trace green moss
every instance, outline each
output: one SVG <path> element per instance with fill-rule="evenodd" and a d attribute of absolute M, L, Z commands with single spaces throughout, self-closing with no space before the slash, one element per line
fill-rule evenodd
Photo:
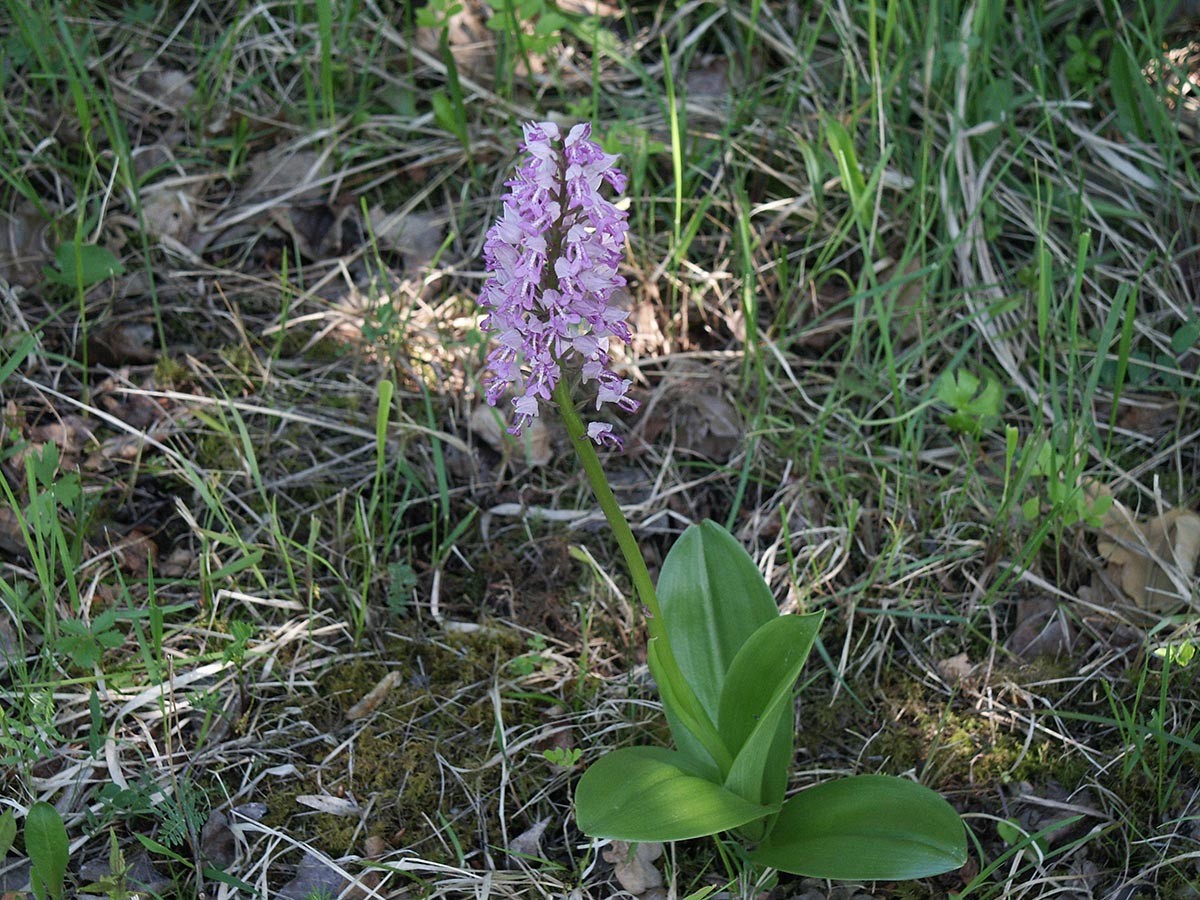
<path fill-rule="evenodd" d="M 468 635 L 424 635 L 415 623 L 402 623 L 409 635 L 388 645 L 378 657 L 339 661 L 322 672 L 313 695 L 301 699 L 303 717 L 332 739 L 304 745 L 299 779 L 267 795 L 268 823 L 332 853 L 362 852 L 349 844 L 375 833 L 390 840 L 399 836 L 405 845 L 434 860 L 459 863 L 446 852 L 445 829 L 450 827 L 465 854 L 480 849 L 484 837 L 498 834 L 500 809 L 496 800 L 504 770 L 500 765 L 484 766 L 501 749 L 495 738 L 495 711 L 489 689 L 498 668 L 527 650 L 519 635 L 503 629 L 484 629 Z M 328 794 L 354 798 L 361 808 L 371 802 L 371 818 L 362 829 L 357 819 L 315 813 L 295 801 L 302 794 Z M 521 724 L 537 727 L 544 709 L 535 699 L 502 699 L 505 727 Z M 545 769 L 535 765 L 509 768 L 509 797 L 527 796 L 540 788 L 534 780 L 544 777 Z M 370 714 L 351 724 L 346 714 L 392 672 L 395 684 Z"/>

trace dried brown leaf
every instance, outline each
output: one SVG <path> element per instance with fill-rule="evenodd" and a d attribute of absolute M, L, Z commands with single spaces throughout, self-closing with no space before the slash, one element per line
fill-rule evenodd
<path fill-rule="evenodd" d="M 958 684 L 968 678 L 973 669 L 966 651 L 956 655 L 937 662 L 937 668 L 942 677 L 951 684 Z"/>
<path fill-rule="evenodd" d="M 42 267 L 52 259 L 48 236 L 49 223 L 32 204 L 24 203 L 11 213 L 0 211 L 0 278 L 10 283 L 31 287 L 42 282 Z"/>
<path fill-rule="evenodd" d="M 1017 624 L 1006 643 L 1006 647 L 1022 660 L 1029 661 L 1041 657 L 1058 657 L 1069 653 L 1074 644 L 1075 636 L 1074 626 L 1060 613 L 1059 604 L 1051 597 L 1042 595 L 1017 599 Z"/>
<path fill-rule="evenodd" d="M 1179 402 L 1173 399 L 1162 399 L 1161 397 L 1126 393 L 1121 396 L 1115 425 L 1123 430 L 1153 438 L 1162 437 L 1174 428 L 1179 414 Z"/>
<path fill-rule="evenodd" d="M 636 896 L 640 896 L 652 889 L 660 887 L 663 883 L 662 875 L 654 863 L 663 855 L 663 844 L 656 842 L 646 842 L 633 845 L 623 841 L 613 841 L 609 848 L 604 851 L 603 858 L 614 865 L 614 875 L 623 889 Z"/>
<path fill-rule="evenodd" d="M 540 418 L 536 418 L 527 425 L 521 436 L 513 436 L 507 433 L 501 411 L 480 403 L 473 410 L 467 423 L 470 431 L 499 453 L 507 455 L 514 454 L 523 455 L 531 467 L 545 466 L 552 458 L 552 439 L 549 429 Z"/>
<path fill-rule="evenodd" d="M 1098 545 L 1099 554 L 1107 561 L 1110 574 L 1139 608 L 1156 613 L 1167 613 L 1191 602 L 1197 563 L 1200 558 L 1200 516 L 1191 510 L 1171 508 L 1142 519 L 1135 519 L 1131 511 L 1120 503 L 1114 503 L 1106 515 Z"/>
<path fill-rule="evenodd" d="M 220 811 L 215 811 L 210 814 L 201 831 L 200 840 L 200 848 L 202 856 L 218 868 L 226 869 L 236 861 L 237 853 L 237 841 L 226 814 Z"/>
<path fill-rule="evenodd" d="M 298 205 L 318 205 L 326 199 L 328 189 L 320 184 L 325 174 L 327 160 L 314 150 L 287 147 L 255 155 L 249 162 L 250 175 L 245 185 L 238 191 L 236 198 L 238 205 L 248 205 L 286 196 L 286 202 Z"/>
<path fill-rule="evenodd" d="M 416 45 L 427 53 L 440 59 L 443 30 L 451 54 L 458 69 L 475 78 L 486 78 L 493 72 L 495 56 L 495 35 L 485 26 L 485 19 L 492 13 L 477 0 L 464 0 L 457 11 L 447 19 L 442 27 L 417 28 Z"/>
<path fill-rule="evenodd" d="M 731 85 L 728 58 L 721 56 L 715 56 L 698 66 L 694 64 L 688 71 L 685 77 L 688 98 L 692 100 L 713 99 L 723 99 L 729 96 Z"/>
<path fill-rule="evenodd" d="M 167 238 L 184 243 L 189 240 L 196 221 L 196 198 L 184 191 L 163 189 L 143 192 L 142 207 L 149 237 L 160 240 Z"/>
<path fill-rule="evenodd" d="M 550 820 L 549 818 L 542 818 L 509 842 L 508 849 L 510 853 L 526 856 L 535 857 L 541 855 L 541 838 L 547 827 Z"/>
<path fill-rule="evenodd" d="M 41 445 L 52 443 L 57 445 L 62 455 L 78 455 L 90 444 L 96 442 L 89 421 L 77 415 L 68 414 L 63 416 L 56 421 L 30 428 L 27 437 L 31 442 Z"/>
<path fill-rule="evenodd" d="M 342 817 L 355 817 L 361 813 L 361 808 L 357 802 L 352 799 L 325 794 L 312 794 L 308 795 L 299 795 L 294 799 L 301 805 L 319 812 Z"/>
<path fill-rule="evenodd" d="M 396 670 L 385 675 L 383 679 L 346 712 L 346 718 L 351 721 L 363 718 L 374 712 L 395 686 L 401 682 L 402 674 Z"/>
<path fill-rule="evenodd" d="M 377 870 L 369 870 L 354 878 L 353 882 L 348 882 L 343 875 L 320 858 L 307 853 L 297 868 L 295 877 L 281 888 L 275 896 L 284 900 L 308 900 L 316 896 L 340 897 L 344 900 L 360 900 L 371 895 L 372 890 L 382 881 L 382 873 Z M 338 865 L 355 862 L 355 859 L 338 860 Z"/>
<path fill-rule="evenodd" d="M 100 365 L 112 367 L 133 364 L 143 364 L 153 362 L 158 355 L 155 343 L 155 331 L 153 325 L 133 321 L 111 320 L 97 325 L 88 335 L 88 347 L 89 361 Z"/>
<path fill-rule="evenodd" d="M 370 227 L 379 245 L 384 248 L 402 255 L 408 269 L 418 269 L 431 264 L 443 242 L 446 217 L 417 211 L 410 212 L 402 216 L 396 213 L 390 213 L 376 205 L 369 210 Z"/>
<path fill-rule="evenodd" d="M 152 566 L 157 571 L 158 546 L 147 531 L 139 526 L 135 526 L 124 538 L 112 545 L 111 550 L 116 561 L 121 570 L 136 578 L 143 578 L 147 576 Z"/>

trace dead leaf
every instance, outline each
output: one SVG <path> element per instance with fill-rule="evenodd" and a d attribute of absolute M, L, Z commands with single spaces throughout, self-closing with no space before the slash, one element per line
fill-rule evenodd
<path fill-rule="evenodd" d="M 523 454 L 529 466 L 538 467 L 546 465 L 553 456 L 550 430 L 540 418 L 533 419 L 525 428 L 521 436 L 514 436 L 507 433 L 503 408 L 494 408 L 479 403 L 473 410 L 468 421 L 468 429 L 501 455 Z"/>
<path fill-rule="evenodd" d="M 165 412 L 158 399 L 128 390 L 130 373 L 127 369 L 123 369 L 104 379 L 94 390 L 94 399 L 104 410 L 120 419 L 138 431 L 145 431 L 164 418 Z"/>
<path fill-rule="evenodd" d="M 126 857 L 125 882 L 134 891 L 163 895 L 174 886 L 173 879 L 157 870 L 147 851 L 139 847 Z M 94 883 L 112 875 L 107 857 L 86 861 L 80 866 L 79 879 L 84 883 Z"/>
<path fill-rule="evenodd" d="M 146 69 L 139 74 L 136 83 L 137 89 L 159 109 L 174 114 L 183 109 L 193 98 L 195 90 L 191 77 L 187 72 L 177 69 L 163 69 L 152 67 Z"/>
<path fill-rule="evenodd" d="M 16 634 L 8 618 L 0 618 L 0 672 L 4 671 L 12 659 L 16 658 L 20 651 L 19 645 Z"/>
<path fill-rule="evenodd" d="M 351 817 L 358 816 L 361 812 L 361 808 L 357 802 L 350 798 L 338 797 L 326 794 L 317 795 L 298 795 L 295 799 L 298 804 L 322 813 L 345 817 Z"/>
<path fill-rule="evenodd" d="M 948 683 L 955 685 L 962 682 L 971 674 L 973 668 L 965 651 L 952 657 L 937 662 L 937 670 Z"/>
<path fill-rule="evenodd" d="M 1192 602 L 1197 562 L 1200 557 L 1200 516 L 1188 509 L 1170 508 L 1144 519 L 1135 519 L 1131 511 L 1120 503 L 1114 503 L 1107 512 L 1098 545 L 1099 554 L 1109 563 L 1109 572 L 1139 608 L 1156 613 L 1168 613 Z"/>
<path fill-rule="evenodd" d="M 1120 398 L 1115 425 L 1120 429 L 1153 438 L 1162 437 L 1173 429 L 1178 418 L 1180 410 L 1178 401 L 1173 399 L 1163 399 L 1157 396 L 1123 393 Z M 1107 419 L 1108 410 L 1100 409 L 1098 413 Z"/>
<path fill-rule="evenodd" d="M 295 877 L 281 888 L 275 896 L 283 900 L 306 900 L 318 896 L 340 897 L 344 900 L 360 900 L 369 896 L 382 880 L 382 872 L 373 869 L 363 872 L 351 882 L 329 864 L 314 854 L 307 853 L 297 868 Z M 358 860 L 353 857 L 337 861 L 337 865 L 343 867 Z"/>
<path fill-rule="evenodd" d="M 10 283 L 32 287 L 42 282 L 42 267 L 52 259 L 48 235 L 49 223 L 31 203 L 22 203 L 12 213 L 0 211 L 0 278 Z"/>
<path fill-rule="evenodd" d="M 403 256 L 407 268 L 414 269 L 425 267 L 431 264 L 442 244 L 445 230 L 445 216 L 415 211 L 402 215 L 385 211 L 382 207 L 376 206 L 369 209 L 369 219 L 371 230 L 380 246 Z"/>
<path fill-rule="evenodd" d="M 191 571 L 195 561 L 195 555 L 188 546 L 178 546 L 159 562 L 158 572 L 161 577 L 168 578 L 180 578 L 185 576 Z"/>
<path fill-rule="evenodd" d="M 541 854 L 541 838 L 550 820 L 549 818 L 542 818 L 509 842 L 508 852 L 521 856 L 536 857 Z"/>
<path fill-rule="evenodd" d="M 127 535 L 122 538 L 105 530 L 107 538 L 111 541 L 110 549 L 117 564 L 121 570 L 135 578 L 146 578 L 152 566 L 157 572 L 158 547 L 148 531 L 140 526 L 134 526 Z"/>
<path fill-rule="evenodd" d="M 663 844 L 658 842 L 645 842 L 632 845 L 623 841 L 614 841 L 603 853 L 604 860 L 614 865 L 614 875 L 623 889 L 634 895 L 642 895 L 651 889 L 659 887 L 663 884 L 662 875 L 653 863 L 663 855 Z"/>
<path fill-rule="evenodd" d="M 688 70 L 685 77 L 688 100 L 715 99 L 723 99 L 729 96 L 731 86 L 728 59 L 722 56 L 713 56 L 700 65 L 693 64 Z"/>
<path fill-rule="evenodd" d="M 1068 653 L 1074 644 L 1075 630 L 1071 623 L 1063 616 L 1055 599 L 1045 595 L 1017 599 L 1017 625 L 1006 642 L 1006 647 L 1022 660 L 1027 662 L 1039 657 L 1058 657 Z"/>
<path fill-rule="evenodd" d="M 727 399 L 716 374 L 701 366 L 676 360 L 670 367 L 672 379 L 670 384 L 645 413 L 647 439 L 653 441 L 657 434 L 669 427 L 671 440 L 678 450 L 686 451 L 718 463 L 727 463 L 742 447 L 745 437 L 745 427 L 738 409 Z"/>
<path fill-rule="evenodd" d="M 389 673 L 373 688 L 347 711 L 346 718 L 351 721 L 363 718 L 374 712 L 395 686 L 401 682 L 402 676 L 400 672 L 394 671 Z"/>
<path fill-rule="evenodd" d="M 234 206 L 254 204 L 276 199 L 299 205 L 318 205 L 327 199 L 328 187 L 322 184 L 328 162 L 327 158 L 310 149 L 297 149 L 291 145 L 255 155 L 249 162 L 250 175 L 244 186 L 237 192 Z"/>
<path fill-rule="evenodd" d="M 279 890 L 277 896 L 283 900 L 308 900 L 312 897 L 319 896 L 338 897 L 347 881 L 344 877 L 318 857 L 307 853 L 297 867 L 296 876 Z"/>
<path fill-rule="evenodd" d="M 416 30 L 416 44 L 422 50 L 440 60 L 443 34 L 458 70 L 476 78 L 485 77 L 493 73 L 495 56 L 495 35 L 486 27 L 484 17 L 492 14 L 477 0 L 467 0 L 457 5 L 458 9 L 438 27 L 421 27 Z"/>
<path fill-rule="evenodd" d="M 150 188 L 144 191 L 142 197 L 142 209 L 147 228 L 146 232 L 149 237 L 159 240 L 167 238 L 186 244 L 190 237 L 196 221 L 195 206 L 195 198 L 181 190 L 157 189 Z"/>
<path fill-rule="evenodd" d="M 218 868 L 227 870 L 237 859 L 237 841 L 226 814 L 220 811 L 212 811 L 205 823 L 200 834 L 200 848 L 202 856 Z"/>
<path fill-rule="evenodd" d="M 67 414 L 52 422 L 30 428 L 27 437 L 31 442 L 41 445 L 53 443 L 58 447 L 62 456 L 77 456 L 90 444 L 96 441 L 88 420 L 76 415 Z"/>
<path fill-rule="evenodd" d="M 157 357 L 156 338 L 154 326 L 147 323 L 132 321 L 110 320 L 89 330 L 87 343 L 89 362 L 110 367 L 132 364 L 152 363 Z"/>
<path fill-rule="evenodd" d="M 307 258 L 317 260 L 339 255 L 345 246 L 353 244 L 362 236 L 356 207 L 348 204 L 335 207 L 324 204 L 310 206 L 298 206 L 282 205 L 267 210 L 268 217 L 281 231 L 295 242 L 301 254 Z"/>

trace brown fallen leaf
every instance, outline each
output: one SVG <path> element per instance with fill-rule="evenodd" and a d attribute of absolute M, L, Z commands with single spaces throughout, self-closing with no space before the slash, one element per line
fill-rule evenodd
<path fill-rule="evenodd" d="M 200 849 L 203 857 L 219 869 L 227 869 L 237 860 L 237 839 L 230 825 L 228 816 L 221 811 L 212 811 L 201 830 L 200 841 Z"/>
<path fill-rule="evenodd" d="M 75 456 L 91 443 L 96 442 L 89 421 L 79 416 L 69 414 L 61 417 L 58 420 L 30 428 L 27 436 L 30 441 L 38 444 L 55 443 L 63 456 Z"/>
<path fill-rule="evenodd" d="M 139 847 L 126 857 L 125 883 L 130 890 L 150 894 L 161 894 L 174 886 L 173 880 L 156 868 L 147 851 Z M 79 878 L 84 884 L 96 882 L 113 874 L 107 859 L 95 859 L 82 863 L 79 872 Z"/>
<path fill-rule="evenodd" d="M 167 238 L 186 244 L 195 225 L 197 198 L 184 190 L 164 189 L 150 189 L 143 192 L 142 209 L 147 228 L 147 235 L 153 239 L 161 240 Z"/>
<path fill-rule="evenodd" d="M 938 661 L 936 667 L 943 678 L 952 685 L 956 685 L 968 678 L 972 671 L 973 667 L 966 652 L 962 652 L 954 656 Z"/>
<path fill-rule="evenodd" d="M 507 433 L 504 417 L 507 412 L 507 406 L 493 408 L 481 403 L 474 408 L 468 420 L 468 429 L 493 449 L 505 456 L 516 455 L 519 459 L 522 455 L 531 467 L 545 466 L 553 457 L 551 433 L 541 418 L 536 418 L 527 425 L 520 436 L 515 437 Z"/>
<path fill-rule="evenodd" d="M 118 321 L 114 320 L 102 323 L 89 331 L 87 342 L 89 363 L 112 367 L 131 364 L 141 364 L 153 362 L 159 354 L 155 345 L 155 331 L 153 325 L 134 321 Z"/>
<path fill-rule="evenodd" d="M 1058 603 L 1051 596 L 1037 595 L 1032 597 L 1022 597 L 1017 600 L 1017 625 L 1006 641 L 1006 647 L 1022 660 L 1027 662 L 1040 657 L 1058 657 L 1069 653 L 1076 637 L 1074 627 L 1060 612 Z"/>
<path fill-rule="evenodd" d="M 1197 563 L 1200 558 L 1200 516 L 1188 509 L 1171 508 L 1142 519 L 1136 519 L 1130 510 L 1120 503 L 1114 503 L 1107 512 L 1098 542 L 1099 553 L 1109 563 L 1109 572 L 1129 597 L 1142 609 L 1156 613 L 1167 613 L 1192 603 Z"/>
<path fill-rule="evenodd" d="M 1175 425 L 1180 413 L 1180 403 L 1172 398 L 1164 399 L 1158 396 L 1127 393 L 1123 393 L 1120 398 L 1115 424 L 1118 428 L 1157 439 L 1168 433 Z M 1098 414 L 1107 418 L 1109 410 L 1102 408 L 1098 403 Z"/>
<path fill-rule="evenodd" d="M 403 257 L 407 269 L 417 269 L 430 265 L 441 246 L 444 238 L 447 216 L 414 211 L 404 215 L 388 211 L 379 206 L 369 208 L 369 224 L 378 244 L 385 249 L 398 253 Z"/>
<path fill-rule="evenodd" d="M 416 46 L 437 59 L 441 58 L 441 43 L 444 39 L 459 71 L 476 78 L 486 77 L 494 69 L 495 55 L 495 35 L 485 26 L 485 17 L 490 16 L 492 12 L 478 0 L 467 0 L 454 5 L 455 11 L 442 22 L 439 27 L 419 27 L 416 31 Z"/>
<path fill-rule="evenodd" d="M 623 841 L 614 841 L 603 853 L 604 860 L 614 865 L 614 874 L 618 882 L 624 890 L 638 897 L 652 889 L 660 887 L 663 883 L 662 875 L 653 863 L 663 855 L 663 844 L 658 842 L 645 842 L 634 845 Z"/>
<path fill-rule="evenodd" d="M 31 203 L 21 203 L 14 212 L 0 212 L 0 278 L 12 284 L 31 287 L 39 283 L 43 277 L 41 268 L 54 257 L 49 245 L 49 222 Z"/>
<path fill-rule="evenodd" d="M 516 855 L 530 857 L 538 857 L 541 853 L 541 838 L 550 820 L 549 818 L 541 818 L 519 835 L 509 841 L 508 851 Z"/>
<path fill-rule="evenodd" d="M 281 888 L 275 896 L 283 900 L 307 900 L 319 896 L 339 897 L 343 900 L 360 900 L 371 895 L 382 879 L 382 872 L 373 869 L 363 872 L 351 882 L 332 866 L 313 854 L 307 853 L 298 866 L 295 877 Z M 358 861 L 353 857 L 336 861 L 337 866 L 343 867 Z"/>
<path fill-rule="evenodd" d="M 152 567 L 157 571 L 158 547 L 148 531 L 140 526 L 134 526 L 126 536 L 122 537 L 105 529 L 105 533 L 110 543 L 110 549 L 117 564 L 122 571 L 135 578 L 146 578 Z"/>
<path fill-rule="evenodd" d="M 722 388 L 719 374 L 689 361 L 673 360 L 669 368 L 671 379 L 664 391 L 653 400 L 643 415 L 647 440 L 652 441 L 665 430 L 677 450 L 688 452 L 719 463 L 726 463 L 739 451 L 745 439 L 745 427 L 739 411 L 726 397 Z"/>
<path fill-rule="evenodd" d="M 402 681 L 402 673 L 393 670 L 383 677 L 377 685 L 347 711 L 346 718 L 351 721 L 363 718 L 374 712 L 395 686 Z"/>

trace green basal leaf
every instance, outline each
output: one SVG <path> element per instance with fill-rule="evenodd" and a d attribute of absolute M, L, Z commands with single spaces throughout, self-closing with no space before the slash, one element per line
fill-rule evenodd
<path fill-rule="evenodd" d="M 775 600 L 750 556 L 724 528 L 709 520 L 688 528 L 672 547 L 664 562 L 656 588 L 664 619 L 664 627 L 682 673 L 711 719 L 716 722 L 727 670 L 744 643 L 764 623 L 779 616 Z M 672 733 L 681 745 L 688 740 L 686 735 L 681 741 L 673 726 Z M 662 679 L 652 665 L 652 672 L 661 685 Z"/>
<path fill-rule="evenodd" d="M 69 841 L 62 819 L 56 809 L 48 803 L 40 801 L 31 806 L 25 820 L 24 831 L 26 849 L 31 865 L 31 883 L 34 895 L 39 900 L 62 897 L 64 880 L 69 857 Z"/>
<path fill-rule="evenodd" d="M 14 841 L 17 829 L 14 812 L 11 808 L 7 808 L 0 815 L 0 863 L 2 863 L 6 854 L 12 846 Z"/>
<path fill-rule="evenodd" d="M 932 876 L 961 867 L 967 859 L 966 831 L 957 813 L 939 794 L 915 782 L 884 775 L 865 775 L 826 783 L 801 792 L 785 802 L 770 834 L 749 856 L 753 862 L 802 876 L 846 880 L 905 880 Z"/>
<path fill-rule="evenodd" d="M 696 773 L 682 754 L 665 748 L 635 747 L 617 750 L 602 757 L 583 774 L 576 788 L 575 799 L 578 826 L 586 835 L 636 842 L 681 840 L 709 835 L 737 827 L 772 814 L 779 809 L 752 803 Z"/>
<path fill-rule="evenodd" d="M 782 802 L 793 738 L 792 700 L 796 681 L 811 649 L 824 614 L 779 616 L 765 623 L 747 640 L 735 657 L 727 673 L 717 721 L 718 732 L 736 759 L 725 781 L 726 787 L 752 801 L 763 803 Z M 786 739 L 785 754 L 781 764 L 773 758 L 780 742 Z"/>
<path fill-rule="evenodd" d="M 57 269 L 45 268 L 44 273 L 49 281 L 59 284 L 70 286 L 80 285 L 86 288 L 112 277 L 121 276 L 125 271 L 124 266 L 114 254 L 102 245 L 68 242 L 56 247 L 55 258 Z"/>
<path fill-rule="evenodd" d="M 671 680 L 662 675 L 662 669 L 658 654 L 658 640 L 650 640 L 647 646 L 648 666 L 655 675 L 663 707 L 676 748 L 686 759 L 690 767 L 699 775 L 715 783 L 720 783 L 723 777 L 720 767 L 705 747 L 702 741 L 687 728 L 675 712 L 681 703 L 676 698 Z"/>

